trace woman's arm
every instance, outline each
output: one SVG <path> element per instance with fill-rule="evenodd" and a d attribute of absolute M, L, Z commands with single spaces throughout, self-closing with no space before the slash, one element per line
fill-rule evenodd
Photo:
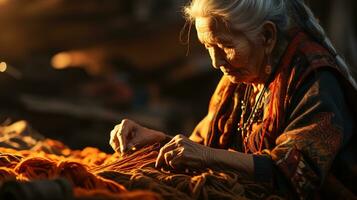
<path fill-rule="evenodd" d="M 249 177 L 253 179 L 255 174 L 254 171 L 254 164 L 253 155 L 251 154 L 245 154 L 240 152 L 230 151 L 222 149 L 218 149 L 210 148 L 209 147 L 208 152 L 207 166 L 214 169 L 226 170 L 233 169 L 239 172 L 239 173 L 243 173 Z"/>

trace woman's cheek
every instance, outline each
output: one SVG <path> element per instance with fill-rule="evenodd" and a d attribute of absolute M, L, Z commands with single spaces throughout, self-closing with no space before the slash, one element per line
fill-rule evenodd
<path fill-rule="evenodd" d="M 236 56 L 235 57 L 235 64 L 236 62 L 238 67 L 239 66 L 241 68 L 246 68 L 248 63 L 248 58 L 245 56 L 241 54 L 240 54 Z"/>
<path fill-rule="evenodd" d="M 249 64 L 252 57 L 253 49 L 251 45 L 247 42 L 246 44 L 242 44 L 241 48 L 240 46 L 240 51 L 239 51 L 242 58 L 244 58 L 244 62 L 246 62 L 243 64 L 247 65 Z"/>
<path fill-rule="evenodd" d="M 243 66 L 244 64 L 244 58 L 245 60 L 244 56 L 242 56 L 240 52 L 236 50 L 232 51 L 231 50 L 230 54 L 227 54 L 227 58 L 230 62 L 231 63 L 235 66 L 239 67 L 239 68 Z"/>

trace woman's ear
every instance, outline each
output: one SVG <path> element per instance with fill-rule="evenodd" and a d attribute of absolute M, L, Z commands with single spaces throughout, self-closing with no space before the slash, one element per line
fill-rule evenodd
<path fill-rule="evenodd" d="M 277 29 L 276 24 L 270 21 L 266 21 L 263 25 L 262 30 L 263 45 L 265 48 L 265 53 L 269 56 L 272 52 L 276 44 L 277 40 Z"/>

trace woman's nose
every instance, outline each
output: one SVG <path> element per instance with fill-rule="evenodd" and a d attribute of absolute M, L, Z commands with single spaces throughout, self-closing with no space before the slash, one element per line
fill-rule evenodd
<path fill-rule="evenodd" d="M 214 49 L 212 49 L 210 53 L 211 60 L 212 62 L 212 66 L 217 69 L 220 69 L 220 67 L 225 65 L 226 63 L 226 62 L 222 55 L 221 54 L 221 53 Z"/>

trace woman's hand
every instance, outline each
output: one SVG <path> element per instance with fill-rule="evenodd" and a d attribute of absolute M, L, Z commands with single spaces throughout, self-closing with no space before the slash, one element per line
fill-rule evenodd
<path fill-rule="evenodd" d="M 115 126 L 110 135 L 110 139 L 109 143 L 114 150 L 121 153 L 125 153 L 133 147 L 141 147 L 149 145 L 163 141 L 167 137 L 164 133 L 150 129 L 144 127 L 138 124 L 131 120 L 125 119 L 121 121 L 121 123 Z"/>
<path fill-rule="evenodd" d="M 169 142 L 161 148 L 158 156 L 156 162 L 155 166 L 158 167 L 165 165 L 169 166 L 174 169 L 181 169 L 181 170 L 189 168 L 190 169 L 201 169 L 207 167 L 209 160 L 211 157 L 211 148 L 202 145 L 194 142 L 182 135 L 177 135 Z"/>

